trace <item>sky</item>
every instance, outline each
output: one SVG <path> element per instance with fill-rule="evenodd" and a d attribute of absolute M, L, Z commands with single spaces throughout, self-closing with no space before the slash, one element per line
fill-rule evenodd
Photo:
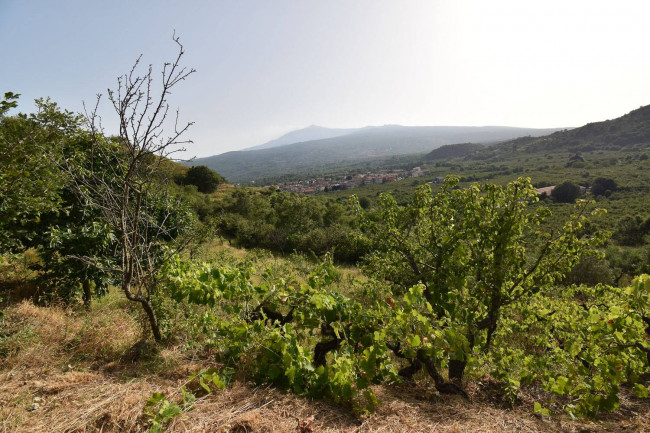
<path fill-rule="evenodd" d="M 129 71 L 138 55 L 156 71 L 175 57 L 174 30 L 185 47 L 184 66 L 198 70 L 179 85 L 168 99 L 172 108 L 180 108 L 180 120 L 195 122 L 185 137 L 192 140 L 184 157 L 202 157 L 258 145 L 290 131 L 312 125 L 343 128 L 390 124 L 417 125 L 568 127 L 614 118 L 650 103 L 650 25 L 650 2 L 646 0 L 535 0 L 204 0 L 171 1 L 167 0 L 0 0 L 0 92 L 21 93 L 20 111 L 34 111 L 33 99 L 47 96 L 68 110 L 79 111 L 116 85 L 116 78 Z M 115 132 L 116 116 L 105 103 L 100 108 L 107 133 Z"/>

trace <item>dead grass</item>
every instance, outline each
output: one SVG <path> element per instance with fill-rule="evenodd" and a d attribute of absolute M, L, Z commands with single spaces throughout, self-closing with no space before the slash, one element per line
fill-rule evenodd
<path fill-rule="evenodd" d="M 162 348 L 152 359 L 130 362 L 123 355 L 143 336 L 136 312 L 127 313 L 128 307 L 116 296 L 93 306 L 92 314 L 55 307 L 42 308 L 23 301 L 6 309 L 7 322 L 0 345 L 11 350 L 0 361 L 0 432 L 144 432 L 149 428 L 142 409 L 153 392 L 164 392 L 172 399 L 179 399 L 178 390 L 190 374 L 209 361 L 199 359 L 189 360 L 175 347 Z M 439 396 L 432 387 L 421 385 L 376 387 L 375 391 L 384 403 L 373 416 L 357 417 L 350 411 L 325 401 L 315 401 L 274 389 L 236 382 L 227 389 L 198 399 L 191 410 L 174 419 L 168 427 L 169 432 L 216 432 L 233 433 L 256 432 L 509 432 L 595 432 L 650 431 L 650 409 L 646 401 L 624 396 L 621 411 L 596 421 L 573 421 L 564 416 L 538 417 L 532 413 L 532 404 L 539 397 L 534 389 L 522 391 L 522 405 L 508 410 L 495 395 L 495 387 L 490 383 L 472 383 L 467 386 L 473 401 L 468 402 L 459 397 Z"/>
<path fill-rule="evenodd" d="M 6 310 L 6 328 L 11 337 L 5 344 L 7 355 L 0 365 L 11 368 L 17 364 L 27 367 L 54 367 L 76 362 L 81 360 L 88 361 L 92 364 L 103 363 L 116 358 L 138 340 L 142 332 L 138 320 L 123 311 L 116 310 L 115 305 L 118 301 L 111 297 L 94 306 L 91 312 L 79 312 L 54 306 L 46 308 L 36 306 L 28 301 L 23 301 Z"/>
<path fill-rule="evenodd" d="M 561 418 L 537 418 L 525 409 L 507 410 L 479 402 L 469 403 L 459 397 L 443 398 L 424 389 L 399 387 L 375 389 L 386 403 L 372 416 L 357 418 L 351 413 L 324 401 L 314 401 L 275 390 L 238 383 L 219 393 L 199 399 L 191 410 L 176 418 L 168 427 L 168 432 L 261 432 L 461 432 L 596 432 L 647 431 L 648 413 L 624 420 L 593 422 L 586 421 L 576 422 Z M 27 371 L 14 370 L 3 374 L 0 390 L 0 430 L 22 432 L 139 432 L 147 430 L 147 424 L 141 413 L 146 400 L 153 392 L 164 392 L 172 396 L 180 383 L 153 377 L 120 381 L 103 372 L 68 372 L 44 376 L 34 375 Z"/>

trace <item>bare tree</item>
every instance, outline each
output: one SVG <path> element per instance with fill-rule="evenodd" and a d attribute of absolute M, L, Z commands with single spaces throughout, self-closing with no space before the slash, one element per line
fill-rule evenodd
<path fill-rule="evenodd" d="M 139 74 L 141 55 L 128 73 L 118 78 L 116 88 L 108 91 L 108 98 L 119 118 L 119 136 L 110 138 L 104 135 L 98 111 L 101 95 L 97 96 L 97 105 L 85 114 L 93 144 L 91 151 L 96 154 L 94 160 L 100 161 L 83 180 L 78 181 L 76 189 L 88 203 L 101 209 L 102 218 L 112 227 L 116 236 L 116 258 L 112 265 L 95 257 L 81 257 L 97 266 L 108 267 L 117 274 L 121 289 L 127 299 L 141 304 L 149 320 L 154 337 L 159 342 L 162 338 L 152 300 L 157 285 L 156 276 L 162 265 L 174 254 L 187 245 L 189 238 L 186 234 L 184 217 L 179 216 L 179 203 L 164 186 L 164 166 L 174 153 L 185 150 L 183 146 L 192 141 L 181 138 L 193 122 L 179 125 L 178 109 L 172 118 L 167 99 L 172 89 L 196 71 L 180 66 L 185 51 L 176 34 L 173 38 L 179 49 L 175 60 L 163 64 L 160 83 L 156 82 L 151 64 L 143 74 Z M 173 124 L 173 132 L 167 132 L 169 124 Z"/>

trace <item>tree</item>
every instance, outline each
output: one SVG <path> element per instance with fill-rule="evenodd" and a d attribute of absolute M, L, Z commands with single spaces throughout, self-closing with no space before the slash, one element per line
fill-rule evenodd
<path fill-rule="evenodd" d="M 37 112 L 29 115 L 20 113 L 14 116 L 7 116 L 8 110 L 17 106 L 18 95 L 7 92 L 0 106 L 0 251 L 20 251 L 24 246 L 24 242 L 34 236 L 34 232 L 29 230 L 31 224 L 37 220 L 44 213 L 58 209 L 60 202 L 59 192 L 65 181 L 65 175 L 58 168 L 65 137 L 79 126 L 80 118 L 69 111 L 61 111 L 56 104 L 48 100 L 36 100 Z"/>
<path fill-rule="evenodd" d="M 567 181 L 556 186 L 551 192 L 551 196 L 556 202 L 565 203 L 574 203 L 576 199 L 580 196 L 580 187 L 571 182 Z"/>
<path fill-rule="evenodd" d="M 209 194 L 215 191 L 220 183 L 224 182 L 224 178 L 216 172 L 203 165 L 199 166 L 194 166 L 190 167 L 185 175 L 181 180 L 181 183 L 187 185 L 193 185 L 197 186 L 198 191 L 202 193 Z"/>
<path fill-rule="evenodd" d="M 617 187 L 616 182 L 612 179 L 600 177 L 595 179 L 591 187 L 591 191 L 594 196 L 606 195 L 607 190 L 611 192 L 616 191 Z"/>
<path fill-rule="evenodd" d="M 627 216 L 618 221 L 613 237 L 619 244 L 627 246 L 636 246 L 644 244 L 644 236 L 650 232 L 650 216 L 644 221 L 641 216 L 637 215 L 638 216 Z"/>
<path fill-rule="evenodd" d="M 79 255 L 93 256 L 96 261 L 107 263 L 115 250 L 111 231 L 99 219 L 98 210 L 74 193 L 73 184 L 79 183 L 90 167 L 101 162 L 86 151 L 90 146 L 87 132 L 82 129 L 82 117 L 63 110 L 48 99 L 36 101 L 38 112 L 30 115 L 20 114 L 10 117 L 3 117 L 0 126 L 3 158 L 0 179 L 2 213 L 0 231 L 4 252 L 8 249 L 18 252 L 26 248 L 38 249 L 40 260 L 34 265 L 39 269 L 38 279 L 44 287 L 42 292 L 48 296 L 55 294 L 68 303 L 82 288 L 85 305 L 90 305 L 91 286 L 93 282 L 97 293 L 104 293 L 111 281 L 111 274 L 79 259 Z M 2 111 L 5 115 L 8 108 L 15 107 L 17 95 L 6 93 Z M 104 175 L 109 174 L 104 166 Z"/>
<path fill-rule="evenodd" d="M 62 160 L 58 162 L 62 171 L 66 173 L 66 181 L 59 193 L 61 206 L 55 211 L 45 213 L 34 225 L 35 235 L 28 246 L 38 249 L 41 265 L 38 279 L 45 286 L 44 293 L 54 295 L 66 302 L 71 302 L 81 292 L 83 301 L 87 309 L 91 304 L 93 285 L 96 296 L 101 296 L 107 293 L 109 284 L 114 284 L 117 276 L 111 269 L 115 264 L 115 256 L 118 246 L 114 231 L 102 218 L 101 210 L 98 206 L 76 190 L 75 185 L 85 185 L 91 172 L 96 175 L 100 173 L 107 184 L 116 185 L 117 179 L 110 179 L 113 173 L 112 166 L 118 161 L 111 162 L 98 157 L 105 152 L 86 152 L 92 145 L 87 132 L 81 129 L 67 136 L 62 152 Z M 105 142 L 105 146 L 115 146 L 115 143 Z"/>
<path fill-rule="evenodd" d="M 163 163 L 189 141 L 181 139 L 192 123 L 179 125 L 177 110 L 172 133 L 167 133 L 169 106 L 167 99 L 174 87 L 196 71 L 180 66 L 184 50 L 178 38 L 173 36 L 179 50 L 174 60 L 163 65 L 159 88 L 155 87 L 152 65 L 141 75 L 137 75 L 141 57 L 137 59 L 130 72 L 118 78 L 116 90 L 108 89 L 108 97 L 119 120 L 119 134 L 112 146 L 105 146 L 109 140 L 104 136 L 97 111 L 101 99 L 100 95 L 94 110 L 86 114 L 92 146 L 90 150 L 98 155 L 112 171 L 109 182 L 102 171 L 92 168 L 82 183 L 76 185 L 76 191 L 90 204 L 100 210 L 102 219 L 116 235 L 118 246 L 117 265 L 109 269 L 117 274 L 121 289 L 127 299 L 140 304 L 147 315 L 154 338 L 159 342 L 162 337 L 151 298 L 157 289 L 157 278 L 159 270 L 174 254 L 186 247 L 191 237 L 191 223 L 195 220 L 188 208 L 170 193 Z M 93 257 L 83 255 L 82 259 L 95 266 L 107 268 Z"/>
<path fill-rule="evenodd" d="M 614 273 L 607 260 L 594 256 L 587 256 L 580 260 L 567 276 L 566 282 L 570 284 L 594 286 L 598 284 L 612 284 L 615 279 Z"/>
<path fill-rule="evenodd" d="M 581 239 L 580 232 L 584 219 L 585 205 L 581 204 L 577 214 L 567 222 L 559 233 L 541 231 L 539 225 L 551 215 L 547 208 L 533 205 L 538 200 L 534 189 L 528 179 L 520 179 L 504 187 L 495 185 L 474 185 L 465 189 L 457 189 L 458 178 L 447 178 L 439 193 L 433 194 L 429 185 L 422 185 L 416 190 L 411 203 L 401 207 L 391 195 L 382 194 L 378 202 L 377 223 L 359 209 L 364 218 L 365 229 L 373 241 L 376 251 L 368 260 L 366 270 L 373 276 L 383 278 L 393 284 L 393 293 L 417 298 L 420 292 L 425 300 L 422 312 L 432 328 L 442 330 L 450 344 L 445 350 L 449 360 L 449 378 L 456 381 L 462 380 L 466 364 L 476 351 L 488 352 L 506 307 L 547 289 L 563 279 L 590 247 L 602 241 L 600 234 Z M 413 368 L 427 366 L 439 389 L 447 389 L 434 367 L 440 361 L 432 358 L 434 352 L 424 347 L 409 359 Z M 400 348 L 408 345 L 399 341 L 393 346 L 398 357 L 406 356 Z"/>

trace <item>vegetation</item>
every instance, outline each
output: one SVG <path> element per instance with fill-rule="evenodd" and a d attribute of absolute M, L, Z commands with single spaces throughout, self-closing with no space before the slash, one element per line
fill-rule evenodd
<path fill-rule="evenodd" d="M 425 155 L 424 160 L 443 160 L 453 158 L 462 157 L 472 153 L 483 148 L 484 146 L 480 144 L 470 143 L 461 143 L 457 144 L 445 145 L 436 149 Z"/>
<path fill-rule="evenodd" d="M 600 177 L 594 180 L 591 187 L 591 191 L 594 196 L 606 195 L 607 196 L 611 195 L 611 193 L 617 190 L 617 186 L 616 182 L 612 179 Z"/>
<path fill-rule="evenodd" d="M 544 135 L 557 130 L 553 129 L 538 129 L 491 126 L 483 127 L 410 127 L 395 125 L 361 128 L 339 136 L 307 141 L 301 140 L 275 148 L 229 152 L 219 155 L 198 159 L 195 163 L 205 165 L 219 172 L 231 181 L 255 185 L 266 179 L 277 178 L 298 173 L 308 175 L 325 170 L 331 171 L 344 165 L 362 165 L 374 159 L 381 159 L 385 160 L 406 155 L 423 154 L 442 145 L 471 141 L 475 142 L 492 143 L 524 135 Z"/>
<path fill-rule="evenodd" d="M 566 275 L 588 249 L 602 242 L 603 237 L 593 236 L 580 238 L 578 233 L 584 221 L 581 216 L 585 207 L 556 234 L 539 230 L 539 226 L 549 215 L 548 209 L 539 206 L 532 212 L 527 208 L 537 200 L 535 189 L 527 180 L 520 179 L 503 188 L 492 185 L 476 186 L 460 190 L 454 190 L 458 180 L 451 178 L 446 181 L 439 193 L 433 195 L 428 184 L 418 188 L 412 202 L 406 207 L 399 206 L 391 196 L 383 196 L 380 200 L 380 224 L 370 223 L 375 252 L 370 256 L 368 267 L 373 273 L 391 282 L 395 293 L 403 293 L 422 283 L 424 297 L 432 310 L 430 320 L 446 328 L 451 345 L 448 378 L 460 382 L 471 353 L 489 351 L 493 337 L 501 322 L 503 310 L 513 303 L 525 301 L 536 293 L 544 293 Z M 412 364 L 417 357 L 411 356 Z"/>
<path fill-rule="evenodd" d="M 567 181 L 558 185 L 553 189 L 551 193 L 551 197 L 556 201 L 562 203 L 574 203 L 576 199 L 580 196 L 580 188 L 576 185 L 571 182 Z"/>
<path fill-rule="evenodd" d="M 181 185 L 192 185 L 196 186 L 198 191 L 205 194 L 209 194 L 215 192 L 217 189 L 218 185 L 225 182 L 224 178 L 214 171 L 205 166 L 191 166 L 183 176 L 177 177 L 176 182 Z"/>
<path fill-rule="evenodd" d="M 259 191 L 242 188 L 236 188 L 217 210 L 217 224 L 219 231 L 225 238 L 239 246 L 247 248 L 261 247 L 284 254 L 298 251 L 319 256 L 331 252 L 339 262 L 354 263 L 362 257 L 367 250 L 367 245 L 356 228 L 355 216 L 344 202 L 330 200 L 323 200 L 308 196 L 285 192 L 275 189 Z"/>
<path fill-rule="evenodd" d="M 38 112 L 28 115 L 7 116 L 8 111 L 17 106 L 18 95 L 7 91 L 2 102 L 0 113 L 0 248 L 2 252 L 19 249 L 23 240 L 35 234 L 26 227 L 29 222 L 37 221 L 41 214 L 58 209 L 60 198 L 58 192 L 65 180 L 58 170 L 57 163 L 61 158 L 64 136 L 78 125 L 79 119 L 71 113 L 60 111 L 55 103 L 45 100 L 36 100 Z"/>
<path fill-rule="evenodd" d="M 379 411 L 385 391 L 403 383 L 426 390 L 430 379 L 437 394 L 452 395 L 465 406 L 473 399 L 499 397 L 508 407 L 523 405 L 541 417 L 564 412 L 571 418 L 599 417 L 626 404 L 626 399 L 644 403 L 649 396 L 650 340 L 650 219 L 646 208 L 648 169 L 643 108 L 606 127 L 611 149 L 589 148 L 588 140 L 601 143 L 604 125 L 593 125 L 539 139 L 530 137 L 490 146 L 460 145 L 440 149 L 435 159 L 421 161 L 428 174 L 421 179 L 364 187 L 350 200 L 341 192 L 310 197 L 271 189 L 234 187 L 204 165 L 185 169 L 170 160 L 191 123 L 165 134 L 168 94 L 194 71 L 182 68 L 183 47 L 175 38 L 179 51 L 174 61 L 164 64 L 159 91 L 154 90 L 151 68 L 138 76 L 138 62 L 108 95 L 121 125 L 118 137 L 107 137 L 98 126 L 96 110 L 81 116 L 62 110 L 48 99 L 36 101 L 36 113 L 10 115 L 19 95 L 7 92 L 0 106 L 0 287 L 5 315 L 0 315 L 0 367 L 14 371 L 21 364 L 93 370 L 116 362 L 126 378 L 133 364 L 170 375 L 163 352 L 175 351 L 173 364 L 184 358 L 197 361 L 174 390 L 147 389 L 148 400 L 139 402 L 140 427 L 162 432 L 207 399 L 247 381 L 289 390 L 294 394 L 326 399 L 357 414 Z M 550 199 L 538 197 L 535 185 L 555 186 Z M 480 381 L 497 383 L 498 391 L 478 388 Z M 18 301 L 27 296 L 43 307 Z M 104 429 L 98 414 L 93 424 Z"/>

